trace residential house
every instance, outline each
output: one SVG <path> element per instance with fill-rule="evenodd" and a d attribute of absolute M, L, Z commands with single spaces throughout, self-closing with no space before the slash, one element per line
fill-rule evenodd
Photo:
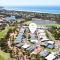
<path fill-rule="evenodd" d="M 21 48 L 27 49 L 26 48 L 30 47 L 30 45 L 25 43 Z"/>
<path fill-rule="evenodd" d="M 11 22 L 16 21 L 15 16 L 9 16 L 11 17 L 6 17 L 3 19 L 7 22 Z"/>
<path fill-rule="evenodd" d="M 49 52 L 46 50 L 44 50 L 40 52 L 39 55 L 45 57 L 49 55 Z"/>
<path fill-rule="evenodd" d="M 48 60 L 54 60 L 56 57 L 54 53 L 49 54 L 46 58 Z"/>

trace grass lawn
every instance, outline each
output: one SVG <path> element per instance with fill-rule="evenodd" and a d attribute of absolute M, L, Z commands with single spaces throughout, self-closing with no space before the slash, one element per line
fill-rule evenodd
<path fill-rule="evenodd" d="M 2 30 L 0 33 L 0 39 L 5 37 L 5 36 L 9 29 L 9 26 L 6 26 L 5 30 Z"/>
<path fill-rule="evenodd" d="M 49 39 L 51 40 L 55 40 L 55 39 L 51 33 L 47 30 L 46 29 L 46 34 L 47 34 Z"/>
<path fill-rule="evenodd" d="M 7 25 L 4 30 L 3 29 L 0 33 L 0 39 L 5 37 L 5 36 L 9 30 L 9 29 L 13 29 L 14 27 L 13 26 L 9 26 Z"/>
<path fill-rule="evenodd" d="M 55 52 L 59 49 L 53 49 L 45 48 L 47 51 L 51 52 Z"/>
<path fill-rule="evenodd" d="M 28 24 L 32 23 L 32 21 L 28 21 L 23 23 L 23 24 L 30 25 Z"/>
<path fill-rule="evenodd" d="M 58 28 L 60 27 L 60 25 L 58 24 L 44 24 L 46 25 L 42 24 L 44 25 L 41 24 L 39 26 L 38 24 L 38 28 L 40 26 L 49 27 L 47 28 L 54 26 Z"/>
<path fill-rule="evenodd" d="M 9 55 L 9 54 L 6 53 L 0 50 L 0 60 L 12 60 Z"/>

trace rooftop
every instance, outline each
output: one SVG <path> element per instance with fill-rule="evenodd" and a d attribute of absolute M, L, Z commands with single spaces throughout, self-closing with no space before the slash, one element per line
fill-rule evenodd
<path fill-rule="evenodd" d="M 55 59 L 56 55 L 55 57 L 54 54 L 49 54 L 46 58 L 47 60 L 51 60 Z"/>
<path fill-rule="evenodd" d="M 24 48 L 25 48 L 25 49 L 31 46 L 27 44 L 25 44 L 21 47 Z"/>
<path fill-rule="evenodd" d="M 50 53 L 46 50 L 44 50 L 39 53 L 41 57 L 42 56 L 46 57 L 46 56 Z"/>

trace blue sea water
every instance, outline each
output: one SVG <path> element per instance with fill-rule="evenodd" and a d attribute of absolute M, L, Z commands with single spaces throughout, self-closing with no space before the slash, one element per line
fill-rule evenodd
<path fill-rule="evenodd" d="M 8 7 L 9 6 L 5 7 L 5 9 L 10 10 L 23 11 L 28 11 L 33 12 L 46 13 L 51 13 L 56 14 L 60 14 L 60 6 L 10 6 Z"/>

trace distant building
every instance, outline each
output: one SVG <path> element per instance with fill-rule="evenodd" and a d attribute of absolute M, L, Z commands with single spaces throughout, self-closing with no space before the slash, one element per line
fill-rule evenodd
<path fill-rule="evenodd" d="M 22 18 L 22 15 L 15 15 L 15 18 L 18 19 Z"/>
<path fill-rule="evenodd" d="M 8 17 L 5 17 L 4 20 L 8 22 L 12 22 L 16 20 L 15 17 L 16 16 L 12 16 Z"/>

